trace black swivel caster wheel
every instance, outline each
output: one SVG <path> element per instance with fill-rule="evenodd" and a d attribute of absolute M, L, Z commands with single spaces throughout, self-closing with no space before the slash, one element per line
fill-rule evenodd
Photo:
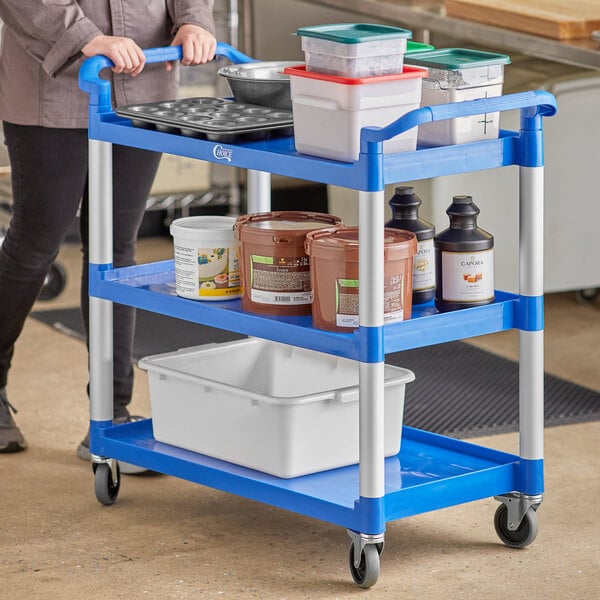
<path fill-rule="evenodd" d="M 576 300 L 581 304 L 589 304 L 593 302 L 597 298 L 600 293 L 600 289 L 596 288 L 585 288 L 587 289 L 575 290 L 575 296 Z"/>
<path fill-rule="evenodd" d="M 497 509 L 494 518 L 494 524 L 496 532 L 499 537 L 504 544 L 512 548 L 522 548 L 527 546 L 533 542 L 537 536 L 538 532 L 538 520 L 536 512 L 533 507 L 526 512 L 519 526 L 515 531 L 508 528 L 508 509 L 506 504 L 501 504 Z"/>
<path fill-rule="evenodd" d="M 118 496 L 120 485 L 120 469 L 118 463 L 115 463 L 115 469 L 114 474 L 109 463 L 94 463 L 93 466 L 95 494 L 98 501 L 104 505 L 113 505 Z"/>
<path fill-rule="evenodd" d="M 358 568 L 354 565 L 354 543 L 351 543 L 349 553 L 349 566 L 351 574 L 356 585 L 362 588 L 370 588 L 377 582 L 380 571 L 380 548 L 378 548 L 383 546 L 379 544 L 366 544 L 361 554 L 361 559 Z"/>

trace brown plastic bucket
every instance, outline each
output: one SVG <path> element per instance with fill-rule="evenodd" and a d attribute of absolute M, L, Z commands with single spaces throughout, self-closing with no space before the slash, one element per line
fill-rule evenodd
<path fill-rule="evenodd" d="M 358 272 L 359 248 L 357 227 L 338 227 L 307 233 L 306 250 L 310 258 L 311 278 L 313 289 L 312 314 L 314 327 L 327 330 L 348 332 L 358 327 L 358 293 L 359 289 Z M 412 311 L 412 272 L 413 258 L 417 249 L 416 235 L 409 231 L 385 228 L 384 233 L 384 320 L 386 324 L 409 319 Z"/>
<path fill-rule="evenodd" d="M 242 309 L 255 313 L 282 316 L 307 315 L 311 314 L 311 289 L 309 259 L 305 252 L 305 238 L 307 233 L 314 230 L 342 225 L 341 219 L 332 215 L 322 213 L 295 211 L 275 211 L 240 216 L 234 226 L 234 235 L 240 242 L 240 270 L 242 289 Z"/>

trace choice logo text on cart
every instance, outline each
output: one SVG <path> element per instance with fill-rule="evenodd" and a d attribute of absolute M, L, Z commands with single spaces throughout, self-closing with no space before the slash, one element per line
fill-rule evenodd
<path fill-rule="evenodd" d="M 213 156 L 218 159 L 223 160 L 230 162 L 232 161 L 232 149 L 226 148 L 219 144 L 213 147 Z"/>

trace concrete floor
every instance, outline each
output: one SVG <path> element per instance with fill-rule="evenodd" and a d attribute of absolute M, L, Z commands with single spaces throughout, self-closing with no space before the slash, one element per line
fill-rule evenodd
<path fill-rule="evenodd" d="M 546 495 L 538 513 L 540 528 L 537 540 L 526 549 L 512 550 L 501 544 L 492 527 L 496 501 L 488 499 L 389 523 L 379 582 L 368 592 L 353 585 L 347 566 L 349 539 L 342 528 L 159 474 L 123 477 L 118 501 L 109 508 L 96 502 L 90 466 L 76 457 L 75 448 L 87 429 L 86 354 L 82 343 L 29 318 L 17 348 L 9 388 L 10 401 L 19 409 L 17 420 L 28 441 L 28 451 L 13 455 L 0 455 L 0 598 L 9 600 L 122 598 L 341 599 L 517 598 L 544 599 L 595 599 L 600 597 L 600 423 L 594 422 L 546 429 Z M 600 391 L 600 299 L 586 305 L 577 304 L 572 293 L 549 295 L 546 301 L 546 370 Z M 77 305 L 78 250 L 66 245 L 60 258 L 70 274 L 68 287 L 58 299 L 37 308 Z M 477 343 L 510 358 L 516 352 L 516 337 L 513 331 L 477 339 Z M 141 240 L 140 253 L 146 261 L 170 255 L 170 240 Z M 498 449 L 517 452 L 517 434 L 505 434 L 473 440 Z M 143 414 L 149 411 L 145 374 L 138 372 L 133 408 Z"/>

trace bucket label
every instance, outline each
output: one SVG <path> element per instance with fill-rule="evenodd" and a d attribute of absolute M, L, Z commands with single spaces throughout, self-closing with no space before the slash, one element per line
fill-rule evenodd
<path fill-rule="evenodd" d="M 255 255 L 250 255 L 250 298 L 253 302 L 274 305 L 303 305 L 312 303 L 312 297 L 308 256 L 298 257 L 275 257 Z"/>
<path fill-rule="evenodd" d="M 442 300 L 451 302 L 482 301 L 492 299 L 494 295 L 493 249 L 483 251 L 467 253 L 459 252 L 441 252 L 442 284 Z"/>
<path fill-rule="evenodd" d="M 435 287 L 434 248 L 434 240 L 432 238 L 418 242 L 417 251 L 414 257 L 413 264 L 413 291 L 418 291 L 427 290 Z"/>
<path fill-rule="evenodd" d="M 174 244 L 176 287 L 178 294 L 187 297 L 197 297 L 209 299 L 215 299 L 239 296 L 241 292 L 240 283 L 239 260 L 239 250 L 238 246 L 228 247 L 196 248 Z"/>
<path fill-rule="evenodd" d="M 336 326 L 341 327 L 355 328 L 359 326 L 359 281 L 355 279 L 337 279 L 336 284 Z M 388 324 L 403 321 L 404 276 L 400 273 L 384 277 L 384 324 Z"/>

